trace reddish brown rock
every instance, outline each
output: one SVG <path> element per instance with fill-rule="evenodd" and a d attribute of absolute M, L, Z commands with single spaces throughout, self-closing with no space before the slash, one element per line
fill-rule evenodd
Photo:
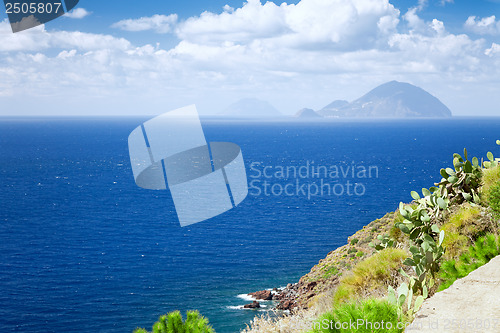
<path fill-rule="evenodd" d="M 278 310 L 292 310 L 296 307 L 296 303 L 294 301 L 290 300 L 286 300 L 281 302 L 280 303 L 277 307 Z"/>
<path fill-rule="evenodd" d="M 258 291 L 253 293 L 249 293 L 248 295 L 254 297 L 255 299 L 262 300 L 272 300 L 273 298 L 273 296 L 271 290 L 261 290 L 263 291 Z"/>
<path fill-rule="evenodd" d="M 261 308 L 260 307 L 260 303 L 256 301 L 252 301 L 254 302 L 244 305 L 244 308 L 251 309 Z"/>

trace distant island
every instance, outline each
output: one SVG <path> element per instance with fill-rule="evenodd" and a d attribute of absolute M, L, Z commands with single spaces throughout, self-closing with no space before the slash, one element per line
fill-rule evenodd
<path fill-rule="evenodd" d="M 391 81 L 378 86 L 361 97 L 351 102 L 344 100 L 336 100 L 319 110 L 304 108 L 296 112 L 293 117 L 300 119 L 345 118 L 447 118 L 452 116 L 451 110 L 437 98 L 421 88 L 405 82 Z M 222 112 L 220 116 L 228 117 L 258 119 L 282 118 L 285 116 L 268 102 L 254 98 L 246 98 L 233 103 Z"/>
<path fill-rule="evenodd" d="M 269 103 L 255 98 L 246 98 L 238 101 L 228 106 L 219 116 L 235 117 L 240 118 L 274 118 L 283 116 L 280 112 Z"/>
<path fill-rule="evenodd" d="M 437 98 L 421 88 L 408 83 L 394 81 L 390 81 L 375 88 L 363 96 L 350 103 L 343 100 L 337 100 L 331 103 L 320 110 L 316 112 L 323 117 L 346 118 L 358 118 L 362 117 L 371 118 L 418 118 L 423 117 L 442 118 L 451 117 L 452 114 L 448 107 Z"/>

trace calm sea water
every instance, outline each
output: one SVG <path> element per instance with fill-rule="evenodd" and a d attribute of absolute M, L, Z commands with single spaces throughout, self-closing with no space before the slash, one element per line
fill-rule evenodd
<path fill-rule="evenodd" d="M 185 228 L 180 228 L 168 191 L 148 191 L 135 186 L 130 167 L 127 146 L 127 134 L 146 119 L 141 118 L 75 119 L 24 119 L 2 118 L 0 122 L 0 332 L 130 332 L 137 326 L 149 328 L 160 315 L 173 310 L 199 309 L 208 318 L 218 332 L 238 332 L 258 312 L 237 309 L 246 302 L 237 295 L 294 282 L 330 251 L 344 244 L 348 236 L 374 219 L 396 208 L 400 201 L 410 201 L 409 191 L 430 185 L 438 180 L 440 167 L 451 165 L 451 155 L 467 146 L 471 155 L 484 156 L 489 149 L 500 156 L 500 148 L 493 143 L 500 138 L 500 118 L 358 122 L 345 121 L 314 123 L 279 122 L 269 123 L 203 121 L 207 141 L 228 141 L 237 143 L 242 149 L 249 176 L 257 176 L 255 169 L 266 167 L 315 165 L 320 166 L 374 166 L 378 168 L 378 177 L 350 180 L 364 185 L 364 195 L 325 195 L 308 198 L 303 195 L 250 195 L 239 207 L 213 219 Z M 297 179 L 277 179 L 273 176 L 268 182 L 275 185 L 274 192 Z M 299 180 L 307 184 L 319 184 L 319 179 L 308 178 Z M 336 182 L 345 185 L 345 178 Z"/>

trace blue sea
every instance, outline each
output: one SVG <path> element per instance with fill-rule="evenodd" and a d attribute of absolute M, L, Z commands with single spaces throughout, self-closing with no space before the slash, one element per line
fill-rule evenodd
<path fill-rule="evenodd" d="M 147 118 L 0 118 L 0 332 L 131 332 L 137 327 L 150 328 L 160 315 L 176 309 L 183 311 L 197 309 L 207 317 L 218 333 L 239 332 L 259 311 L 238 309 L 247 302 L 238 295 L 295 282 L 329 252 L 346 243 L 346 238 L 371 221 L 397 208 L 400 201 L 411 201 L 410 191 L 431 186 L 440 179 L 439 168 L 451 165 L 453 153 L 469 148 L 469 155 L 484 157 L 489 150 L 500 156 L 500 148 L 494 144 L 500 137 L 500 118 L 459 118 L 436 120 L 405 120 L 300 122 L 288 121 L 267 123 L 206 119 L 202 121 L 207 141 L 225 141 L 237 143 L 241 147 L 249 178 L 257 188 L 269 182 L 268 196 L 254 188 L 240 206 L 210 220 L 183 228 L 179 224 L 169 192 L 144 190 L 135 185 L 130 165 L 127 142 L 128 134 Z M 321 175 L 331 185 L 339 184 L 336 192 L 309 196 L 298 190 L 290 195 L 279 193 L 287 184 L 307 184 L 313 193 L 320 180 L 314 177 L 314 171 L 306 177 L 291 175 L 282 179 L 275 172 L 281 167 L 310 167 L 311 165 L 358 171 L 371 166 L 375 171 L 370 177 L 347 172 L 339 178 Z M 347 181 L 358 186 L 358 193 L 347 193 Z M 268 177 L 257 174 L 266 168 Z"/>

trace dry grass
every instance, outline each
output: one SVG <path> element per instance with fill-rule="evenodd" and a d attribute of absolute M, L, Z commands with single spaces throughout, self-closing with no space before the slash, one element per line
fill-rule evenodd
<path fill-rule="evenodd" d="M 497 233 L 496 226 L 490 215 L 486 212 L 485 208 L 478 206 L 472 206 L 468 204 L 464 204 L 454 212 L 450 216 L 446 222 L 442 225 L 441 229 L 445 231 L 445 236 L 443 246 L 446 249 L 444 257 L 445 260 L 456 259 L 479 237 L 489 232 Z"/>
<path fill-rule="evenodd" d="M 343 277 L 334 295 L 334 303 L 340 303 L 353 298 L 365 298 L 371 296 L 381 296 L 386 294 L 388 285 L 395 286 L 400 282 L 398 278 L 399 276 L 398 270 L 403 266 L 403 261 L 408 257 L 408 253 L 404 249 L 389 248 L 379 252 L 363 261 L 359 262 L 353 269 L 351 273 Z"/>
<path fill-rule="evenodd" d="M 482 182 L 482 186 L 480 190 L 480 192 L 482 195 L 483 200 L 487 200 L 488 195 L 492 187 L 500 182 L 500 167 L 496 167 L 491 169 L 486 169 L 483 171 Z"/>

